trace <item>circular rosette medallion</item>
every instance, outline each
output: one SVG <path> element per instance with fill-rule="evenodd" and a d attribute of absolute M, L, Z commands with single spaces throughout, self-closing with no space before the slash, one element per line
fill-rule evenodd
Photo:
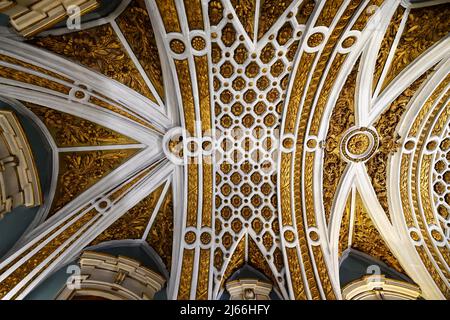
<path fill-rule="evenodd" d="M 341 153 L 346 160 L 350 162 L 362 162 L 368 160 L 376 151 L 378 147 L 379 143 L 379 139 L 376 131 L 368 128 L 354 128 L 349 129 L 344 136 L 341 142 L 340 149 Z"/>

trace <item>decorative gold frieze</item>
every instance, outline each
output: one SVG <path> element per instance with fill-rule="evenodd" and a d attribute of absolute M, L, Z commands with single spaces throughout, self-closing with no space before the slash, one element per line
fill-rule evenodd
<path fill-rule="evenodd" d="M 217 279 L 221 284 L 223 286 L 226 280 L 235 272 L 239 269 L 244 266 L 245 262 L 246 243 L 246 239 L 242 238 L 239 243 L 238 243 L 234 252 L 230 254 L 224 254 L 220 248 L 216 248 L 215 257 L 215 266 L 217 270 L 221 270 L 224 263 L 224 258 L 226 258 L 228 263 L 226 268 L 223 273 L 223 276 Z"/>
<path fill-rule="evenodd" d="M 23 61 L 4 54 L 0 54 L 0 61 L 6 62 L 11 64 L 35 71 L 54 78 L 57 79 L 61 80 L 68 83 L 73 83 L 73 80 L 70 79 L 60 74 L 50 70 Z"/>
<path fill-rule="evenodd" d="M 204 28 L 203 16 L 202 7 L 202 2 L 198 1 L 184 0 L 184 5 L 187 19 L 189 28 L 191 30 L 203 30 Z"/>
<path fill-rule="evenodd" d="M 194 266 L 195 249 L 183 249 L 183 258 L 181 270 L 180 283 L 178 293 L 178 300 L 190 300 L 190 290 L 192 286 L 192 277 Z"/>
<path fill-rule="evenodd" d="M 318 26 L 324 26 L 329 27 L 331 24 L 336 15 L 336 14 L 342 5 L 344 1 L 342 0 L 336 0 L 332 1 L 325 1 L 319 16 L 317 20 L 315 25 Z M 361 1 L 355 1 L 355 3 L 359 3 Z"/>
<path fill-rule="evenodd" d="M 398 150 L 400 138 L 396 132 L 397 126 L 405 111 L 407 105 L 413 96 L 417 91 L 433 70 L 431 68 L 414 82 L 403 92 L 398 97 L 380 117 L 374 125 L 380 137 L 380 145 L 376 154 L 370 159 L 366 163 L 367 170 L 372 182 L 373 186 L 381 205 L 390 219 L 390 215 L 387 196 L 387 165 L 389 156 Z"/>
<path fill-rule="evenodd" d="M 97 94 L 103 99 L 98 98 L 94 96 L 91 96 L 89 102 L 100 107 L 105 109 L 116 113 L 122 116 L 132 120 L 150 129 L 160 135 L 164 134 L 158 129 L 153 126 L 153 125 L 131 113 L 126 111 L 122 108 L 113 105 L 109 102 L 107 101 L 110 100 L 100 94 L 96 93 Z"/>
<path fill-rule="evenodd" d="M 41 75 L 37 75 L 26 71 L 19 70 L 14 66 L 24 67 L 31 70 L 40 72 L 47 75 L 53 76 L 58 79 L 67 80 L 65 78 L 47 70 L 21 61 L 10 57 L 5 55 L 0 55 L 0 60 L 6 62 L 13 64 L 9 67 L 4 66 L 0 66 L 0 77 L 24 83 L 30 85 L 37 86 L 55 91 L 63 94 L 68 95 L 71 89 L 68 85 L 47 78 Z M 73 82 L 69 80 L 68 83 Z"/>
<path fill-rule="evenodd" d="M 231 3 L 240 21 L 248 35 L 252 39 L 254 38 L 254 34 L 255 30 L 254 29 L 256 5 L 256 0 L 247 0 L 241 1 L 235 0 L 231 0 Z"/>
<path fill-rule="evenodd" d="M 382 261 L 399 272 L 404 273 L 403 268 L 387 246 L 385 242 L 381 237 L 379 232 L 374 225 L 363 202 L 359 193 L 356 193 L 355 204 L 355 216 L 352 239 L 352 248 L 356 249 Z"/>
<path fill-rule="evenodd" d="M 179 21 L 177 9 L 175 2 L 175 0 L 156 0 L 157 5 L 167 33 L 174 32 L 181 32 L 180 22 Z"/>
<path fill-rule="evenodd" d="M 265 0 L 261 1 L 259 11 L 260 13 L 258 19 L 259 19 L 258 24 L 258 40 L 260 40 L 273 25 L 278 21 L 280 17 L 286 10 L 292 2 L 292 0 Z"/>
<path fill-rule="evenodd" d="M 439 175 L 435 173 L 432 159 L 437 159 L 439 153 L 441 158 L 446 155 L 439 151 L 440 144 L 448 135 L 442 130 L 448 130 L 448 121 L 450 113 L 448 109 L 448 98 L 450 94 L 447 90 L 450 80 L 450 76 L 446 76 L 424 103 L 411 124 L 405 146 L 413 154 L 402 153 L 402 171 L 407 172 L 406 176 L 400 176 L 402 186 L 409 177 L 416 177 L 405 189 L 400 189 L 404 213 L 410 230 L 409 236 L 415 241 L 415 248 L 427 270 L 444 297 L 449 298 L 450 294 L 449 282 L 450 276 L 448 269 L 450 262 L 448 247 L 446 245 L 446 226 L 441 224 L 442 219 L 438 208 L 441 197 L 433 196 L 433 192 L 440 192 L 433 183 L 439 180 Z M 416 142 L 408 147 L 409 138 L 417 138 Z M 433 139 L 431 134 L 437 134 Z M 447 123 L 444 127 L 442 123 Z M 404 166 L 409 163 L 409 167 Z"/>
<path fill-rule="evenodd" d="M 385 68 L 388 57 L 393 45 L 403 17 L 405 10 L 403 7 L 399 6 L 394 14 L 388 27 L 386 31 L 379 50 L 376 62 L 374 75 L 373 80 L 373 91 L 375 91 L 379 81 L 384 68 Z"/>
<path fill-rule="evenodd" d="M 450 7 L 447 3 L 423 8 L 412 9 L 409 13 L 407 21 L 397 47 L 386 78 L 383 84 L 383 89 L 406 67 L 430 47 L 448 35 L 449 29 L 448 24 L 450 13 Z"/>
<path fill-rule="evenodd" d="M 249 237 L 248 240 L 248 264 L 250 265 L 265 275 L 269 279 L 271 279 L 275 287 L 277 287 L 278 283 L 281 282 L 281 279 L 277 279 L 274 275 L 267 261 L 267 257 L 263 255 L 254 240 Z M 284 262 L 276 260 L 276 264 L 280 270 L 283 268 Z M 270 259 L 276 259 L 275 255 L 270 257 Z"/>
<path fill-rule="evenodd" d="M 211 253 L 211 249 L 200 249 L 199 262 L 199 270 L 202 270 L 198 274 L 197 286 L 196 299 L 199 300 L 207 300 L 208 298 L 209 287 L 210 275 L 210 267 Z"/>
<path fill-rule="evenodd" d="M 348 129 L 354 125 L 354 103 L 356 80 L 359 63 L 357 62 L 347 79 L 336 102 L 334 109 L 329 122 L 329 127 L 325 144 L 325 152 L 323 166 L 323 200 L 326 218 L 329 222 L 331 208 L 335 197 L 339 182 L 345 169 L 347 164 L 341 156 L 339 152 L 339 144 L 343 135 Z"/>

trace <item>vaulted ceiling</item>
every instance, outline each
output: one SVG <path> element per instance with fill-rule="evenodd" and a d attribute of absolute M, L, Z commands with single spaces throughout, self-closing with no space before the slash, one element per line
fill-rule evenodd
<path fill-rule="evenodd" d="M 159 256 L 168 273 L 167 295 L 168 299 L 218 299 L 231 275 L 248 263 L 266 276 L 283 299 L 342 299 L 338 267 L 343 253 L 351 247 L 379 260 L 417 283 L 425 298 L 450 299 L 450 108 L 449 104 L 450 38 L 450 5 L 444 1 L 356 0 L 244 0 L 135 0 L 122 2 L 109 16 L 83 23 L 78 31 L 57 27 L 28 40 L 0 36 L 0 97 L 36 122 L 51 146 L 52 183 L 33 225 L 0 264 L 0 298 L 21 300 L 51 274 L 88 247 L 124 240 L 145 241 Z"/>

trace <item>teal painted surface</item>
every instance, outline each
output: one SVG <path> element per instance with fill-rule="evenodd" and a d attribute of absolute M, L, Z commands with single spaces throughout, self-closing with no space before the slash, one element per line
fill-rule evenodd
<path fill-rule="evenodd" d="M 52 167 L 52 163 L 51 150 L 41 132 L 31 120 L 17 112 L 15 112 L 24 130 L 31 147 L 40 178 L 41 188 L 45 196 L 50 186 Z M 38 207 L 34 208 L 18 207 L 11 212 L 6 214 L 4 218 L 0 220 L 0 260 L 11 248 L 20 237 L 33 220 L 38 210 Z M 0 100 L 0 110 L 15 110 Z"/>
<path fill-rule="evenodd" d="M 67 273 L 67 269 L 69 265 L 78 264 L 74 261 L 61 268 L 46 279 L 36 288 L 26 296 L 24 300 L 53 300 L 57 297 L 58 293 L 62 290 L 67 282 L 68 278 L 74 274 Z"/>
<path fill-rule="evenodd" d="M 9 22 L 9 17 L 7 15 L 0 13 L 0 26 L 6 26 L 4 27 L 8 26 Z"/>
<path fill-rule="evenodd" d="M 371 267 L 369 271 L 373 270 L 373 266 L 378 266 L 380 269 L 381 274 L 382 274 L 389 278 L 399 280 L 410 282 L 412 283 L 413 281 L 405 275 L 398 272 L 395 269 L 391 268 L 381 261 L 376 259 L 356 250 L 352 250 L 352 251 L 341 263 L 339 272 L 340 274 L 340 283 L 342 288 L 349 283 L 356 280 L 368 275 L 373 275 L 373 272 L 368 273 L 368 268 Z"/>
<path fill-rule="evenodd" d="M 25 300 L 54 300 L 58 294 L 64 287 L 68 279 L 73 274 L 67 272 L 69 265 L 78 265 L 78 258 L 58 270 L 46 279 L 37 287 L 26 296 Z M 106 249 L 96 249 L 95 252 L 102 252 L 117 256 L 120 255 L 125 256 L 140 261 L 141 264 L 157 272 L 160 270 L 157 263 L 139 246 L 121 246 L 123 247 L 118 247 Z M 156 293 L 154 299 L 157 300 L 166 300 L 167 298 L 165 286 L 162 290 Z"/>

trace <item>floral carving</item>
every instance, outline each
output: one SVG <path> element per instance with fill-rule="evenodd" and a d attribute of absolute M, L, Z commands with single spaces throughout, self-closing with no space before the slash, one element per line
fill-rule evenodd
<path fill-rule="evenodd" d="M 59 36 L 49 36 L 32 40 L 31 43 L 66 57 L 88 67 L 100 72 L 106 76 L 118 81 L 154 101 L 155 99 L 147 85 L 120 42 L 112 27 L 108 23 L 100 26 Z"/>
<path fill-rule="evenodd" d="M 141 201 L 134 207 L 126 213 L 95 239 L 90 245 L 95 245 L 99 243 L 112 240 L 141 239 L 143 236 L 146 228 L 157 204 L 160 198 L 164 185 L 163 184 Z"/>
<path fill-rule="evenodd" d="M 60 171 L 58 177 L 58 181 L 57 190 L 49 217 L 59 210 L 80 194 L 85 191 L 116 168 L 137 151 L 134 148 L 129 150 L 111 151 L 100 151 L 82 152 L 64 153 L 60 155 Z"/>
<path fill-rule="evenodd" d="M 101 126 L 93 122 L 65 113 L 52 109 L 29 103 L 24 103 L 28 108 L 40 118 L 49 130 L 55 140 L 56 144 L 60 147 L 81 146 L 113 145 L 116 144 L 133 144 L 137 142 L 125 136 L 119 134 L 107 128 Z"/>

